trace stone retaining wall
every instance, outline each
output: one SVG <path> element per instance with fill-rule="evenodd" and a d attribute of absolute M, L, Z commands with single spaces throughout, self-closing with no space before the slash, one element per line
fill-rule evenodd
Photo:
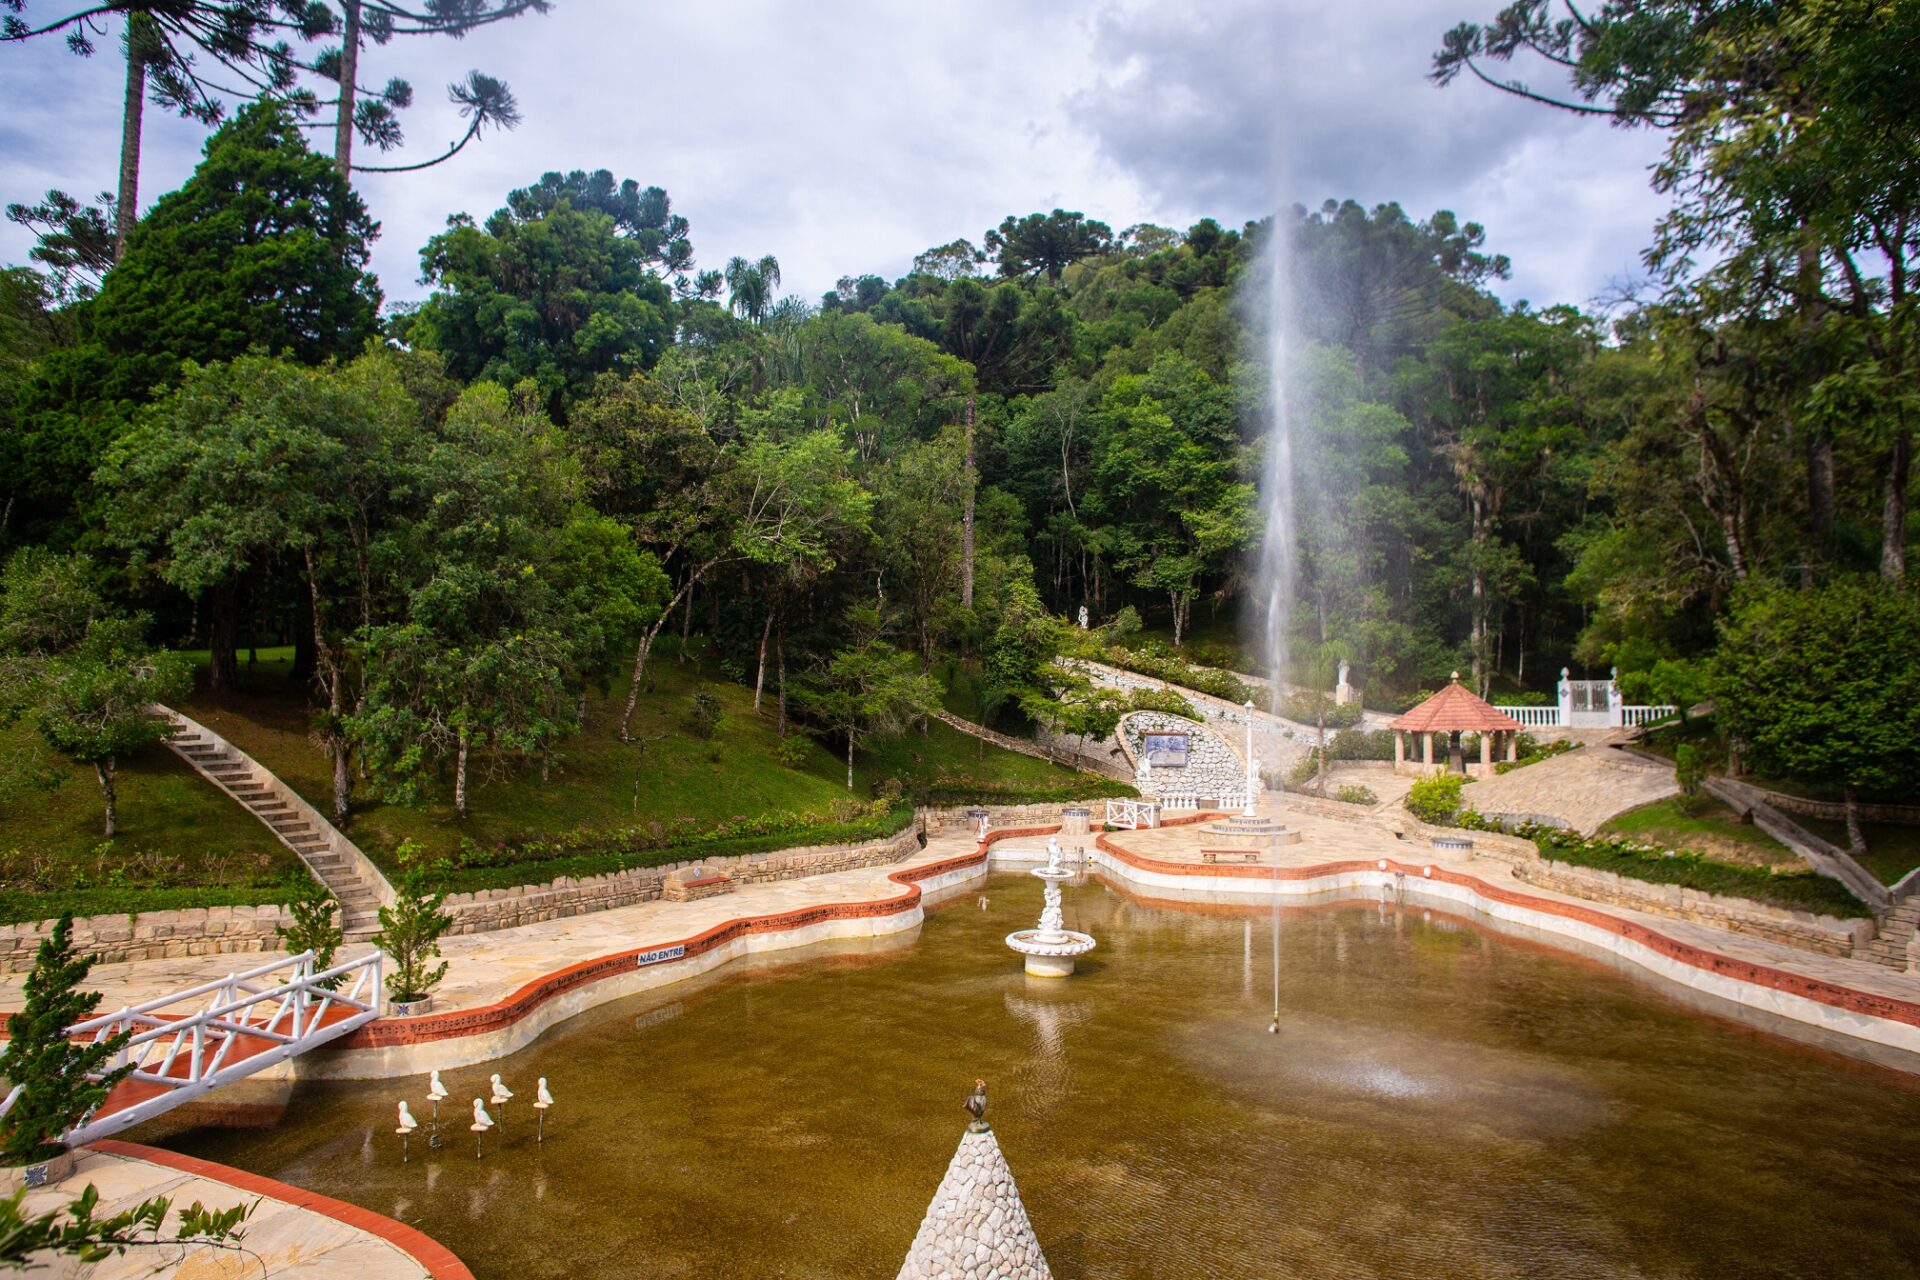
<path fill-rule="evenodd" d="M 278 950 L 280 943 L 274 932 L 276 926 L 292 924 L 291 914 L 284 906 L 270 904 L 251 906 L 221 906 L 145 912 L 133 917 L 123 913 L 75 918 L 72 939 L 78 950 L 92 953 L 98 961 L 106 963 L 234 953 L 239 954 Z M 22 972 L 31 970 L 38 947 L 56 921 L 44 920 L 0 925 L 0 972 Z"/>
<path fill-rule="evenodd" d="M 1716 782 L 1739 797 L 1747 804 L 1764 803 L 1784 812 L 1831 821 L 1846 821 L 1846 806 L 1841 802 L 1818 800 L 1770 790 L 1738 779 L 1716 778 Z M 1863 803 L 1857 806 L 1862 821 L 1908 824 L 1920 824 L 1920 805 Z"/>
<path fill-rule="evenodd" d="M 1748 900 L 1703 892 L 1677 885 L 1654 884 L 1598 869 L 1538 859 L 1514 865 L 1517 879 L 1588 900 L 1672 916 L 1824 954 L 1848 958 L 1873 935 L 1874 927 L 1869 920 L 1844 921 L 1811 913 L 1787 910 Z"/>
<path fill-rule="evenodd" d="M 735 884 L 770 882 L 901 862 L 922 846 L 921 825 L 917 822 L 892 838 L 855 845 L 812 846 L 759 854 L 699 858 L 585 878 L 562 877 L 550 883 L 450 895 L 445 906 L 456 922 L 448 932 L 455 934 L 486 932 L 661 899 L 666 878 L 675 871 L 698 866 L 726 876 Z"/>

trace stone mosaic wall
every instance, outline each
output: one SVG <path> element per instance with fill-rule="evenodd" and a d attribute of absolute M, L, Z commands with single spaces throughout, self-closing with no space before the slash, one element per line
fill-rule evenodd
<path fill-rule="evenodd" d="M 1217 799 L 1224 795 L 1245 793 L 1245 767 L 1240 757 L 1212 728 L 1169 713 L 1148 711 L 1131 713 L 1121 721 L 1118 730 L 1130 755 L 1138 761 L 1146 733 L 1173 732 L 1189 734 L 1188 763 L 1182 767 L 1155 767 L 1143 783 L 1136 772 L 1136 784 L 1143 792 L 1158 796 L 1189 795 Z"/>

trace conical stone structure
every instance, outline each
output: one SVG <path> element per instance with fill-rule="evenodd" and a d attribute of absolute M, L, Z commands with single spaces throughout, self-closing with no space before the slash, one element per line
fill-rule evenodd
<path fill-rule="evenodd" d="M 1026 1213 L 1010 1169 L 991 1130 L 982 1125 L 965 1133 L 923 1220 L 896 1280 L 1051 1280 L 1051 1274 Z"/>

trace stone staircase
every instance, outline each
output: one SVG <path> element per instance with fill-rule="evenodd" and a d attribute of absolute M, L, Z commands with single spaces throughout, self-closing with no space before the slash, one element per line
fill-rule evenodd
<path fill-rule="evenodd" d="M 1920 901 L 1910 898 L 1893 906 L 1880 918 L 1878 935 L 1866 944 L 1859 953 L 1862 958 L 1905 972 L 1909 965 L 1909 952 L 1920 918 Z"/>
<path fill-rule="evenodd" d="M 391 898 L 391 891 L 370 860 L 317 812 L 268 770 L 213 732 L 170 709 L 156 706 L 155 711 L 174 726 L 167 745 L 202 775 L 248 809 L 303 861 L 340 903 L 340 925 L 346 942 L 369 940 L 378 927 L 377 912 L 383 898 Z"/>

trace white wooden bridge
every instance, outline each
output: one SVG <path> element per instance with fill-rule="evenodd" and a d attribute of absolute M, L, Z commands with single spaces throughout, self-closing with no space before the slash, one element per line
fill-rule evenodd
<path fill-rule="evenodd" d="M 125 1032 L 132 1037 L 109 1064 L 110 1069 L 132 1064 L 133 1070 L 114 1086 L 103 1106 L 65 1137 L 74 1146 L 124 1130 L 222 1086 L 267 1069 L 319 1045 L 351 1033 L 380 1015 L 382 954 L 377 952 L 316 972 L 313 953 L 306 952 L 77 1024 L 69 1029 L 70 1038 L 100 1043 Z M 17 1085 L 0 1104 L 0 1116 L 12 1107 L 21 1091 Z"/>

